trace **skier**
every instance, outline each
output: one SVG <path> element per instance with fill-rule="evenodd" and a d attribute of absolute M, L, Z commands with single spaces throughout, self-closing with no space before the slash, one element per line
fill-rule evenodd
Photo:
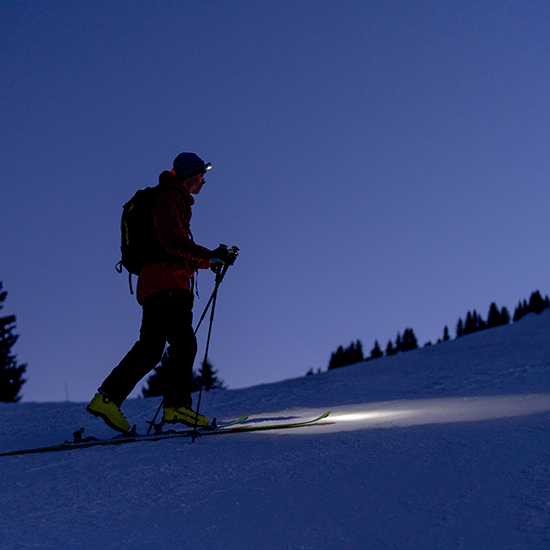
<path fill-rule="evenodd" d="M 194 360 L 198 348 L 192 325 L 193 294 L 191 281 L 197 269 L 207 269 L 227 260 L 228 250 L 223 246 L 213 251 L 194 243 L 189 227 L 194 199 L 191 195 L 198 195 L 206 182 L 204 175 L 211 165 L 206 163 L 196 154 L 183 152 L 175 158 L 172 171 L 164 171 L 159 178 L 160 193 L 153 204 L 153 222 L 158 241 L 169 256 L 165 262 L 146 264 L 139 272 L 137 288 L 137 299 L 143 309 L 142 322 L 139 339 L 119 364 L 103 382 L 87 408 L 88 412 L 103 419 L 110 427 L 124 433 L 130 429 L 130 424 L 120 410 L 120 406 L 141 379 L 159 363 L 167 341 L 169 345 L 165 366 L 166 384 L 163 406 L 163 422 L 202 426 L 208 425 L 209 419 L 192 410 L 191 390 Z"/>

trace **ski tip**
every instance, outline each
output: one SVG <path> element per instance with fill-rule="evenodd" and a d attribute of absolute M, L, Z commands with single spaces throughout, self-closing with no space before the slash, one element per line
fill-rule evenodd
<path fill-rule="evenodd" d="M 216 426 L 219 428 L 224 428 L 236 425 L 244 422 L 250 417 L 250 413 L 249 413 L 234 421 L 223 424 Z"/>

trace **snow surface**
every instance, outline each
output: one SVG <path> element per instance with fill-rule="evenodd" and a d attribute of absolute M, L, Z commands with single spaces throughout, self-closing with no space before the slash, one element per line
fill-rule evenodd
<path fill-rule="evenodd" d="M 251 411 L 253 423 L 305 419 L 331 409 L 332 414 L 323 425 L 293 430 L 237 434 L 200 438 L 196 442 L 180 439 L 0 458 L 0 549 L 272 549 L 429 549 L 502 550 L 550 549 L 550 311 L 537 316 L 530 315 L 514 325 L 488 330 L 434 346 L 312 376 L 241 390 L 214 391 L 204 395 L 202 410 L 226 421 Z M 59 443 L 83 425 L 86 435 L 107 436 L 113 432 L 84 411 L 84 404 L 66 403 L 38 404 L 0 404 L 0 452 Z M 124 414 L 144 432 L 160 401 L 154 398 L 127 401 L 123 406 Z"/>

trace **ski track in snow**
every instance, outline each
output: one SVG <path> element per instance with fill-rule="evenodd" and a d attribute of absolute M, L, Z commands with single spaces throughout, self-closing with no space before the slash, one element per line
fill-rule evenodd
<path fill-rule="evenodd" d="M 317 426 L 288 430 L 201 437 L 194 444 L 187 438 L 23 456 L 0 457 L 0 549 L 239 549 L 498 550 L 534 550 L 550 548 L 550 311 L 538 316 L 530 315 L 515 325 L 488 330 L 442 344 L 317 375 L 247 389 L 209 392 L 203 399 L 204 412 L 215 411 L 223 421 L 251 412 L 250 424 L 311 418 L 329 409 L 333 414 Z M 67 403 L 37 404 L 0 404 L 0 452 L 60 443 L 83 425 L 86 435 L 110 436 L 113 432 L 85 412 L 83 404 Z M 122 408 L 142 432 L 158 406 L 158 399 L 130 400 Z"/>

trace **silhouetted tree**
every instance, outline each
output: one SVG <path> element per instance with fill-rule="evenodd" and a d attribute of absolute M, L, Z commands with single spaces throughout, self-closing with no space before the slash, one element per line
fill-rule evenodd
<path fill-rule="evenodd" d="M 331 354 L 331 358 L 329 362 L 328 370 L 330 370 L 344 366 L 345 360 L 344 350 L 342 346 L 339 346 L 337 350 Z"/>
<path fill-rule="evenodd" d="M 483 330 L 487 328 L 486 322 L 482 319 L 482 316 L 476 313 L 474 309 L 474 313 L 476 314 L 476 328 L 479 332 L 479 330 Z"/>
<path fill-rule="evenodd" d="M 19 394 L 22 387 L 26 381 L 23 377 L 27 364 L 17 365 L 16 356 L 12 354 L 11 349 L 18 339 L 18 335 L 12 334 L 15 327 L 16 317 L 13 315 L 0 318 L 0 401 L 5 402 L 17 402 L 22 398 Z M 3 285 L 0 281 L 0 310 L 4 307 L 3 304 L 7 296 L 7 292 L 3 290 Z"/>
<path fill-rule="evenodd" d="M 398 352 L 402 351 L 402 338 L 400 333 L 398 331 L 395 343 L 395 347 L 397 351 Z"/>
<path fill-rule="evenodd" d="M 550 308 L 550 300 L 547 295 L 544 300 L 538 290 L 531 294 L 529 302 L 527 302 L 524 298 L 523 302 L 520 301 L 514 312 L 513 321 L 516 322 L 522 318 L 529 313 L 535 313 L 539 314 L 545 309 Z"/>
<path fill-rule="evenodd" d="M 508 310 L 504 307 L 500 312 L 495 302 L 493 302 L 490 307 L 488 315 L 487 328 L 491 328 L 503 325 L 508 324 L 510 320 L 510 316 Z"/>
<path fill-rule="evenodd" d="M 356 342 L 352 342 L 348 348 L 339 347 L 336 352 L 332 353 L 328 368 L 330 370 L 364 361 L 364 358 L 361 341 L 357 340 Z"/>
<path fill-rule="evenodd" d="M 513 322 L 516 322 L 520 320 L 524 315 L 524 310 L 523 305 L 521 301 L 519 301 L 518 305 L 515 310 L 513 318 Z"/>
<path fill-rule="evenodd" d="M 464 335 L 472 333 L 476 331 L 476 321 L 475 321 L 473 316 L 470 311 L 468 311 L 465 322 L 464 327 Z"/>
<path fill-rule="evenodd" d="M 483 320 L 481 316 L 477 313 L 475 309 L 471 312 L 468 312 L 466 318 L 464 325 L 463 333 L 464 335 L 473 333 L 486 328 L 486 324 Z"/>
<path fill-rule="evenodd" d="M 354 357 L 352 358 L 356 359 L 356 362 L 360 362 L 364 360 L 364 357 L 361 340 L 357 340 L 355 344 L 354 353 Z"/>
<path fill-rule="evenodd" d="M 387 356 L 391 356 L 396 354 L 400 351 L 396 348 L 398 347 L 394 347 L 392 341 L 390 340 L 387 345 L 385 352 Z"/>
<path fill-rule="evenodd" d="M 487 328 L 491 328 L 499 326 L 501 323 L 501 315 L 495 302 L 492 302 L 488 313 Z"/>
<path fill-rule="evenodd" d="M 459 318 L 456 329 L 456 337 L 458 338 L 463 336 L 464 334 L 464 326 L 463 322 L 461 318 Z"/>
<path fill-rule="evenodd" d="M 217 371 L 209 361 L 202 361 L 201 368 L 198 373 L 194 373 L 194 377 L 192 391 L 196 391 L 200 390 L 201 382 L 204 391 L 208 391 L 212 389 L 225 389 L 224 382 L 216 377 Z"/>
<path fill-rule="evenodd" d="M 475 321 L 475 331 L 478 331 L 486 329 L 486 322 L 483 320 L 481 315 L 476 312 L 476 310 L 473 310 L 473 317 Z"/>
<path fill-rule="evenodd" d="M 401 351 L 410 351 L 418 348 L 418 344 L 417 339 L 412 328 L 407 328 L 404 332 L 401 343 Z"/>
<path fill-rule="evenodd" d="M 444 329 L 443 337 L 443 341 L 448 341 L 450 339 L 448 326 L 445 326 Z"/>
<path fill-rule="evenodd" d="M 372 350 L 370 352 L 370 357 L 371 359 L 375 359 L 383 357 L 384 354 L 381 349 L 377 340 L 375 340 L 374 346 Z"/>
<path fill-rule="evenodd" d="M 540 314 L 547 306 L 541 295 L 538 290 L 531 294 L 528 308 L 530 312 L 537 313 L 535 314 Z"/>
<path fill-rule="evenodd" d="M 160 363 L 146 381 L 147 387 L 142 388 L 142 393 L 143 397 L 164 396 L 165 392 L 166 378 L 166 363 L 169 356 L 165 353 L 162 358 Z M 207 391 L 211 389 L 225 389 L 224 382 L 216 377 L 217 372 L 213 367 L 211 363 L 207 361 L 207 366 L 204 375 L 203 388 Z M 199 391 L 204 366 L 197 372 L 193 372 L 192 391 Z"/>

